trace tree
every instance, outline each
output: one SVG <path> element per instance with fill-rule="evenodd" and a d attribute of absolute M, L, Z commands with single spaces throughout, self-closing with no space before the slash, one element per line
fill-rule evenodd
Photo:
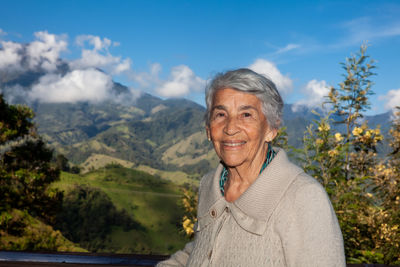
<path fill-rule="evenodd" d="M 57 226 L 66 237 L 91 251 L 96 251 L 100 249 L 105 249 L 104 244 L 107 236 L 115 226 L 122 226 L 125 232 L 134 229 L 144 230 L 142 226 L 131 218 L 125 210 L 117 210 L 108 195 L 99 189 L 91 187 L 87 185 L 76 185 L 65 194 L 62 211 L 57 216 Z"/>
<path fill-rule="evenodd" d="M 376 74 L 371 71 L 376 68 L 375 63 L 367 54 L 366 56 L 367 44 L 362 44 L 359 53 L 353 55 L 349 58 L 346 58 L 346 62 L 342 63 L 341 64 L 346 73 L 344 74 L 345 80 L 341 83 L 339 83 L 339 88 L 331 87 L 328 97 L 328 103 L 332 104 L 335 113 L 339 119 L 334 123 L 346 125 L 346 130 L 344 134 L 346 144 L 351 142 L 352 129 L 359 124 L 359 119 L 364 117 L 362 112 L 370 109 L 370 103 L 367 97 L 373 94 L 372 87 L 373 84 L 370 77 Z M 345 172 L 346 178 L 350 167 L 349 160 L 350 146 L 345 146 L 345 157 L 346 167 Z"/>
<path fill-rule="evenodd" d="M 58 169 L 62 171 L 66 171 L 66 172 L 70 171 L 70 168 L 68 160 L 63 154 L 58 154 L 56 157 L 55 162 Z"/>
<path fill-rule="evenodd" d="M 0 94 L 0 146 L 2 146 L 9 142 L 25 136 L 35 136 L 35 130 L 32 121 L 34 115 L 32 110 L 25 106 L 17 106 L 9 105 L 6 103 L 2 94 Z"/>
<path fill-rule="evenodd" d="M 379 128 L 373 129 L 369 128 L 367 122 L 362 122 L 363 112 L 369 108 L 368 96 L 372 94 L 371 70 L 375 68 L 374 63 L 366 54 L 367 46 L 362 45 L 359 53 L 347 59 L 342 65 L 346 72 L 344 82 L 340 83 L 337 89 L 332 87 L 328 96 L 328 102 L 332 108 L 326 116 L 322 116 L 307 128 L 304 137 L 304 146 L 301 158 L 305 171 L 321 182 L 328 192 L 340 223 L 344 239 L 346 256 L 349 263 L 375 263 L 398 264 L 400 260 L 399 245 L 400 241 L 399 194 L 400 175 L 398 170 L 400 165 L 398 159 L 400 128 L 398 119 L 394 121 L 391 133 L 393 137 L 390 144 L 394 151 L 384 159 L 379 159 L 377 155 L 377 149 L 383 138 Z"/>
<path fill-rule="evenodd" d="M 1 94 L 0 96 L 0 200 L 0 230 L 6 233 L 10 230 L 23 233 L 25 225 L 20 225 L 20 230 L 15 227 L 12 229 L 8 228 L 7 220 L 14 215 L 16 209 L 27 213 L 31 216 L 40 218 L 49 223 L 54 222 L 55 215 L 61 203 L 62 193 L 57 190 L 50 188 L 50 184 L 59 179 L 59 170 L 50 163 L 53 156 L 53 151 L 49 149 L 37 134 L 32 120 L 34 116 L 32 110 L 24 106 L 16 106 L 7 104 Z"/>

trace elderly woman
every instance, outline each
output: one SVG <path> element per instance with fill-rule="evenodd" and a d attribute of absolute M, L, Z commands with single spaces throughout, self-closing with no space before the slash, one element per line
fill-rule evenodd
<path fill-rule="evenodd" d="M 194 241 L 187 244 L 183 250 L 175 253 L 167 260 L 157 266 L 325 266 L 345 266 L 343 240 L 336 216 L 326 193 L 319 183 L 289 161 L 284 150 L 270 146 L 276 135 L 281 122 L 283 102 L 273 82 L 263 76 L 248 69 L 239 69 L 217 75 L 208 86 L 206 93 L 207 112 L 206 117 L 206 131 L 221 162 L 216 170 L 204 176 L 200 183 L 199 192 L 198 219 Z"/>

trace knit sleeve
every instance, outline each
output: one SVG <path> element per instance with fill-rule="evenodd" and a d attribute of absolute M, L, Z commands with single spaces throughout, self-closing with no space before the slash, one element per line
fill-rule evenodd
<path fill-rule="evenodd" d="M 310 177 L 307 177 L 308 182 L 302 184 L 294 193 L 292 204 L 288 218 L 290 222 L 285 232 L 284 248 L 285 258 L 288 266 L 302 266 L 306 267 L 319 266 L 345 266 L 345 260 L 342 235 L 340 229 L 336 216 L 327 194 L 320 184 Z"/>
<path fill-rule="evenodd" d="M 192 251 L 194 246 L 194 241 L 187 243 L 184 248 L 185 249 L 180 250 L 175 253 L 168 259 L 157 264 L 156 267 L 164 267 L 181 266 L 185 266 Z"/>

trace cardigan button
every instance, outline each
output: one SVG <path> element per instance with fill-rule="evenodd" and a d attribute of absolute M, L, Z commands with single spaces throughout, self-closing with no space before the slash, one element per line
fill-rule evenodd
<path fill-rule="evenodd" d="M 215 218 L 217 214 L 217 213 L 213 208 L 210 212 L 211 217 Z"/>

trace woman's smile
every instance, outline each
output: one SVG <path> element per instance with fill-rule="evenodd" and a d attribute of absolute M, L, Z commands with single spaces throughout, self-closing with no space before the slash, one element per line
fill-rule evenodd
<path fill-rule="evenodd" d="M 240 148 L 245 144 L 247 143 L 244 141 L 224 141 L 220 143 L 224 144 L 223 145 L 229 148 Z"/>

